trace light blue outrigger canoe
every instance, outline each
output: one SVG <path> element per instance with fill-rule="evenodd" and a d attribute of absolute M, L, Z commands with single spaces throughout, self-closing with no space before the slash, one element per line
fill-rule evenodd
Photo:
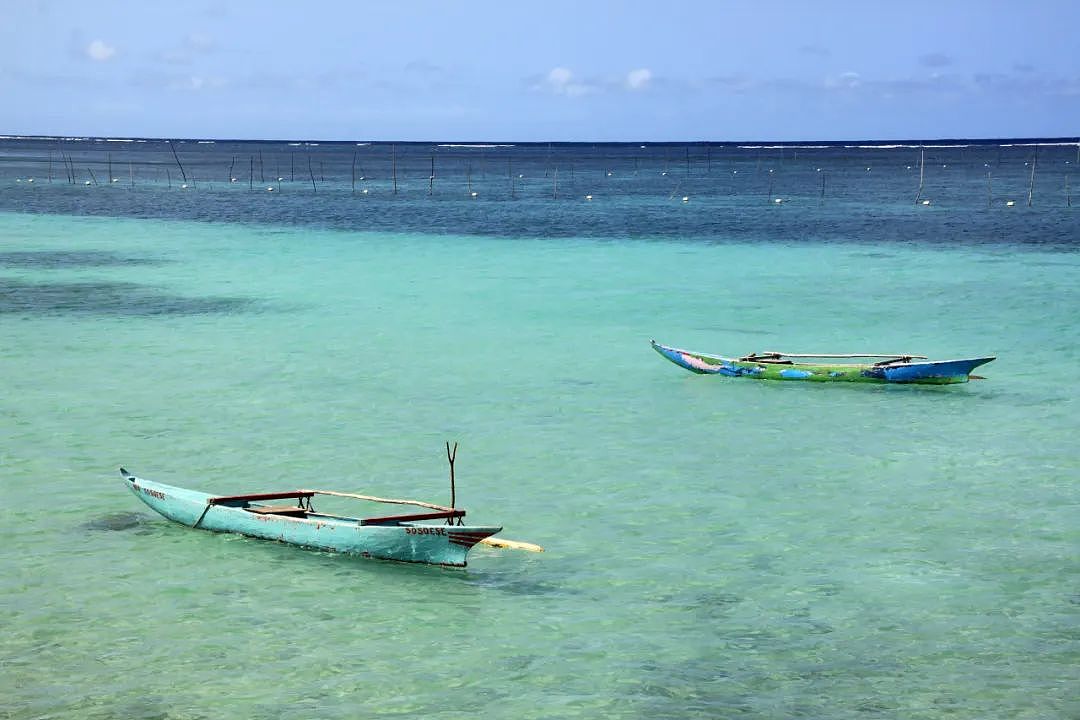
<path fill-rule="evenodd" d="M 472 547 L 481 542 L 497 547 L 515 547 L 538 551 L 539 547 L 513 541 L 495 541 L 488 538 L 501 531 L 502 527 L 462 525 L 465 510 L 418 501 L 390 499 L 325 490 L 297 490 L 240 495 L 218 496 L 142 479 L 120 468 L 125 483 L 138 498 L 164 517 L 189 527 L 279 541 L 307 548 L 333 551 L 370 558 L 458 567 L 466 567 L 466 556 Z M 425 512 L 377 517 L 357 518 L 321 513 L 312 508 L 312 498 L 317 495 L 329 495 L 383 503 L 420 506 Z M 292 500 L 290 504 L 269 504 L 265 501 Z M 428 524 L 439 520 L 444 524 Z"/>

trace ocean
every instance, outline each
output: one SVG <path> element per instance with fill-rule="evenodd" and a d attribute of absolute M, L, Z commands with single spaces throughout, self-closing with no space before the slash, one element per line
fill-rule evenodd
<path fill-rule="evenodd" d="M 923 143 L 704 144 L 323 143 L 0 138 L 0 461 L 5 508 L 0 529 L 0 717 L 7 718 L 862 718 L 1065 718 L 1080 715 L 1080 452 L 1080 400 L 1072 380 L 1080 357 L 1080 224 L 1071 200 L 1080 158 L 1078 140 Z M 544 545 L 542 555 L 477 546 L 465 570 L 394 564 L 185 529 L 153 514 L 126 491 L 117 470 L 220 495 L 307 486 L 449 503 L 445 442 L 457 442 L 456 497 L 474 523 L 504 525 L 503 536 Z M 997 355 L 972 383 L 940 387 L 771 383 L 689 374 L 651 351 L 649 339 L 705 352 L 907 352 L 942 358 Z"/>

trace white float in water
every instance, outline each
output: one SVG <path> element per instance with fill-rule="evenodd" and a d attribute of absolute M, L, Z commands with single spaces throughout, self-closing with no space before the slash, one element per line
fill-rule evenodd
<path fill-rule="evenodd" d="M 235 183 L 237 182 L 237 178 L 233 177 L 229 179 L 231 183 Z"/>
<path fill-rule="evenodd" d="M 365 188 L 365 189 L 362 190 L 362 194 L 368 194 L 369 190 Z"/>
<path fill-rule="evenodd" d="M 88 180 L 84 182 L 85 187 L 86 186 L 90 186 L 91 185 L 91 181 Z M 183 186 L 186 187 L 186 186 L 187 185 Z"/>
<path fill-rule="evenodd" d="M 1015 205 L 1015 201 L 1011 200 L 1009 200 L 1004 204 L 1008 207 L 1012 207 Z"/>
<path fill-rule="evenodd" d="M 471 193 L 471 197 L 475 198 L 478 196 L 478 192 L 476 191 L 472 191 Z"/>
<path fill-rule="evenodd" d="M 683 196 L 682 198 L 682 202 L 686 203 L 689 201 L 689 197 L 687 196 Z"/>
<path fill-rule="evenodd" d="M 277 182 L 281 182 L 283 181 L 283 177 L 278 177 L 277 180 Z"/>
<path fill-rule="evenodd" d="M 268 192 L 272 192 L 276 189 L 272 186 L 268 186 L 267 189 Z"/>
<path fill-rule="evenodd" d="M 188 185 L 186 184 L 182 184 L 181 187 L 181 189 L 187 189 L 188 187 Z M 88 182 L 87 184 L 89 184 Z"/>
<path fill-rule="evenodd" d="M 585 198 L 587 201 L 591 201 L 593 198 L 594 197 L 590 194 L 588 195 L 586 195 Z"/>
<path fill-rule="evenodd" d="M 922 200 L 921 204 L 924 206 L 929 206 L 931 203 L 932 202 L 928 199 L 924 200 Z"/>
<path fill-rule="evenodd" d="M 773 202 L 776 204 L 781 204 L 783 201 L 783 199 L 781 198 L 775 198 Z"/>

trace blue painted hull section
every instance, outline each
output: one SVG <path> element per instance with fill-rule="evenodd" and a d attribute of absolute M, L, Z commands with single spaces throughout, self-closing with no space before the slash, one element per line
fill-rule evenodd
<path fill-rule="evenodd" d="M 903 383 L 908 382 L 918 382 L 933 378 L 943 378 L 952 379 L 963 382 L 967 380 L 970 374 L 975 368 L 992 360 L 994 358 L 975 358 L 958 360 L 914 363 L 884 368 L 885 379 L 889 382 Z"/>
<path fill-rule="evenodd" d="M 423 525 L 415 522 L 392 525 L 361 525 L 359 519 L 308 513 L 304 518 L 258 514 L 237 506 L 208 504 L 210 494 L 127 476 L 126 486 L 144 503 L 164 517 L 184 525 L 212 531 L 234 533 L 292 544 L 297 546 L 388 560 L 465 567 L 468 551 L 477 542 L 500 531 L 502 527 Z M 256 508 L 259 503 L 243 503 Z"/>

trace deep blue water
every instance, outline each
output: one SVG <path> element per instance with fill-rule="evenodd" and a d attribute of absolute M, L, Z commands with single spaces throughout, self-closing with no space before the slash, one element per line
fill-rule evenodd
<path fill-rule="evenodd" d="M 1078 141 L 958 141 L 926 146 L 914 144 L 574 144 L 472 145 L 429 143 L 316 143 L 205 141 L 141 141 L 0 139 L 0 209 L 8 211 L 256 223 L 329 229 L 483 235 L 506 237 L 693 238 L 708 242 L 752 240 L 830 242 L 890 242 L 956 245 L 1001 244 L 1072 249 L 1077 241 L 1075 214 L 1070 212 L 1080 154 Z"/>

